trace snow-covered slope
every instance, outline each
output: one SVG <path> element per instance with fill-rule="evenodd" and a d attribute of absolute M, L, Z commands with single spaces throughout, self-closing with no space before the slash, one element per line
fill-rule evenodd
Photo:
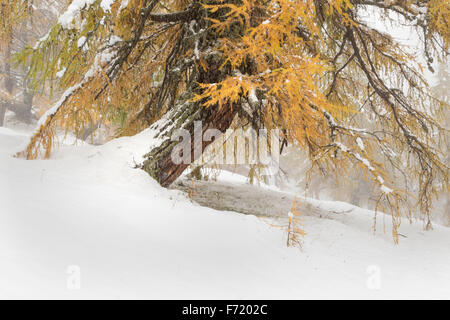
<path fill-rule="evenodd" d="M 103 146 L 64 146 L 49 160 L 27 161 L 10 157 L 28 137 L 6 128 L 0 129 L 0 298 L 254 298 L 450 298 L 450 229 L 436 225 L 434 231 L 424 232 L 422 223 L 412 224 L 404 223 L 399 231 L 403 234 L 399 245 L 394 246 L 390 233 L 390 219 L 379 214 L 377 235 L 372 232 L 373 212 L 361 209 L 336 202 L 321 202 L 316 205 L 347 212 L 329 217 L 305 216 L 302 221 L 307 234 L 303 241 L 303 249 L 286 247 L 284 231 L 255 216 L 209 209 L 192 203 L 179 191 L 162 189 L 143 171 L 132 168 L 152 143 L 147 132 L 134 137 L 118 139 Z M 383 233 L 383 219 L 386 229 Z"/>

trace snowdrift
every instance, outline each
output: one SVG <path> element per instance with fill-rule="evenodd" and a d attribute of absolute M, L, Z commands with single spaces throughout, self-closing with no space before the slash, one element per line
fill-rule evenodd
<path fill-rule="evenodd" d="M 285 231 L 271 225 L 275 221 L 283 224 L 283 218 L 270 219 L 207 208 L 191 202 L 182 191 L 163 189 L 144 172 L 133 168 L 152 143 L 150 133 L 146 131 L 134 137 L 117 139 L 102 146 L 64 144 L 49 160 L 27 161 L 10 156 L 27 140 L 27 134 L 0 127 L 0 298 L 76 298 L 231 299 L 388 298 L 450 298 L 450 229 L 438 225 L 430 232 L 423 231 L 423 222 L 409 223 L 405 221 L 400 228 L 401 237 L 399 246 L 392 243 L 390 216 L 378 215 L 377 233 L 373 234 L 373 212 L 338 202 L 314 202 L 315 206 L 334 213 L 327 216 L 305 215 L 302 224 L 306 232 L 302 249 L 285 247 Z M 262 190 L 251 186 L 255 200 Z M 74 276 L 77 284 L 73 286 Z"/>

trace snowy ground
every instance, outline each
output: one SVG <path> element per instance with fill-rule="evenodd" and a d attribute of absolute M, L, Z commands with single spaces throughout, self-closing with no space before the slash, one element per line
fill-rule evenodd
<path fill-rule="evenodd" d="M 315 207 L 335 213 L 327 216 L 305 215 L 302 223 L 307 234 L 303 241 L 303 249 L 287 248 L 285 232 L 271 225 L 263 218 L 226 211 L 218 211 L 194 204 L 180 191 L 162 189 L 143 172 L 131 167 L 152 143 L 145 132 L 136 137 L 119 139 L 102 146 L 64 146 L 49 160 L 27 161 L 10 157 L 27 139 L 27 132 L 0 128 L 0 298 L 155 298 L 180 299 L 284 298 L 288 299 L 313 298 L 450 298 L 450 229 L 436 225 L 433 231 L 425 232 L 421 223 L 402 223 L 400 245 L 393 244 L 389 217 L 378 216 L 378 233 L 372 235 L 373 212 L 337 202 L 314 202 Z M 252 186 L 255 195 L 269 191 Z"/>

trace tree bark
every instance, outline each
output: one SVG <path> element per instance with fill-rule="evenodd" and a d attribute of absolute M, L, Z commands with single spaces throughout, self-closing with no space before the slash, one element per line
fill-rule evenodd
<path fill-rule="evenodd" d="M 0 127 L 4 126 L 4 122 L 6 110 L 5 106 L 2 104 L 0 104 Z"/>
<path fill-rule="evenodd" d="M 34 91 L 28 87 L 28 80 L 25 78 L 23 81 L 23 106 L 24 106 L 21 110 L 20 114 L 17 114 L 18 118 L 26 123 L 30 123 L 33 117 L 32 110 L 34 94 Z"/>
<path fill-rule="evenodd" d="M 180 73 L 192 68 L 187 82 L 185 91 L 173 102 L 166 98 L 162 98 L 169 106 L 169 111 L 151 127 L 157 132 L 156 136 L 161 143 L 144 156 L 145 160 L 140 167 L 148 173 L 164 187 L 167 187 L 175 181 L 190 164 L 200 157 L 205 148 L 214 141 L 203 141 L 203 135 L 207 129 L 216 129 L 223 133 L 229 128 L 238 110 L 238 105 L 230 105 L 203 107 L 203 101 L 193 102 L 192 97 L 197 93 L 202 92 L 197 83 L 218 83 L 231 73 L 228 67 L 223 67 L 223 62 L 221 56 L 213 53 L 216 45 L 217 35 L 213 31 L 201 37 L 199 32 L 195 34 L 195 30 L 207 29 L 207 20 L 202 18 L 198 5 L 179 13 L 153 15 L 149 17 L 154 21 L 184 21 L 185 32 L 181 34 L 179 41 L 180 45 L 175 47 L 178 51 L 173 53 L 174 60 L 168 57 L 166 77 L 163 83 L 167 89 L 176 92 L 177 84 L 182 77 Z M 190 135 L 190 141 L 182 141 L 191 144 L 183 150 L 190 150 L 190 163 L 174 163 L 171 158 L 175 147 L 179 145 L 180 141 L 172 141 L 172 135 L 179 129 L 186 129 Z M 208 67 L 192 66 L 183 61 L 188 60 L 179 52 L 186 52 L 194 47 L 200 52 L 213 52 L 209 55 L 204 55 L 203 61 Z M 195 121 L 201 121 L 202 126 L 201 135 L 195 129 Z M 149 110 L 155 109 L 154 105 L 148 105 Z M 163 103 L 157 103 L 158 112 Z M 194 20 L 194 24 L 187 22 Z M 193 60 L 199 59 L 193 56 Z"/>
<path fill-rule="evenodd" d="M 13 102 L 8 102 L 6 101 L 0 102 L 1 106 L 0 108 L 14 112 L 17 119 L 26 123 L 31 123 L 31 120 L 35 117 L 32 113 L 31 111 L 32 105 L 29 100 L 27 101 L 30 98 L 24 97 L 24 102 L 15 101 Z"/>
<path fill-rule="evenodd" d="M 19 119 L 27 123 L 30 123 L 33 117 L 32 110 L 33 103 L 33 99 L 35 94 L 34 90 L 30 88 L 30 82 L 26 73 L 22 81 L 23 90 L 22 88 L 23 95 L 23 101 L 24 107 L 21 111 L 20 114 L 16 113 Z M 29 43 L 28 30 L 28 22 L 26 19 L 22 24 L 22 28 L 24 31 L 22 36 L 25 43 Z M 32 28 L 33 24 L 32 14 L 33 9 L 32 5 L 28 6 L 29 15 L 31 18 L 29 22 Z"/>
<path fill-rule="evenodd" d="M 191 157 L 190 164 L 199 157 L 207 146 L 214 141 L 194 141 L 194 121 L 201 121 L 202 125 L 201 138 L 207 129 L 217 129 L 223 133 L 229 128 L 235 116 L 237 108 L 232 108 L 232 106 L 224 106 L 220 108 L 217 106 L 207 108 L 198 103 L 187 102 L 190 97 L 185 95 L 172 111 L 168 113 L 165 117 L 156 123 L 152 128 L 158 132 L 156 138 L 161 138 L 161 143 L 144 156 L 146 159 L 142 164 L 141 168 L 148 173 L 164 187 L 167 187 L 175 181 L 189 165 L 189 163 L 183 163 L 177 164 L 172 161 L 172 151 L 180 142 L 171 139 L 173 133 L 178 129 L 186 129 L 189 133 L 192 140 L 183 143 L 190 143 Z M 195 148 L 197 142 L 201 147 L 201 152 L 195 152 Z"/>
<path fill-rule="evenodd" d="M 12 37 L 12 31 L 13 30 L 9 29 L 8 34 L 8 38 L 5 43 L 4 56 L 4 62 L 5 60 L 4 69 L 5 78 L 4 81 L 4 87 L 7 93 L 10 94 L 12 93 L 14 85 L 14 82 L 11 75 L 11 65 L 9 61 L 11 57 Z M 4 126 L 4 119 L 7 108 L 8 110 L 7 103 L 1 103 L 0 106 L 0 126 Z"/>

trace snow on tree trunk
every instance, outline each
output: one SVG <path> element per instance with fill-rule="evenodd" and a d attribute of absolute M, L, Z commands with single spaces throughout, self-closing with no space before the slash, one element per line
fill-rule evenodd
<path fill-rule="evenodd" d="M 228 129 L 232 122 L 236 113 L 236 109 L 229 106 L 206 108 L 199 103 L 190 102 L 190 95 L 187 93 L 181 97 L 178 103 L 169 114 L 155 124 L 153 127 L 157 132 L 156 138 L 160 139 L 161 143 L 144 156 L 145 160 L 142 165 L 142 169 L 148 173 L 163 186 L 167 187 L 179 177 L 186 168 L 202 154 L 204 150 L 212 141 L 204 141 L 201 138 L 206 130 L 211 129 L 217 129 L 223 133 Z M 172 153 L 175 147 L 180 143 L 178 140 L 172 141 L 172 136 L 178 129 L 184 129 L 188 131 L 191 139 L 181 142 L 184 144 L 189 143 L 190 153 L 191 157 L 189 163 L 174 163 L 172 160 Z M 201 137 L 194 134 L 194 122 L 201 121 L 202 125 Z M 196 153 L 194 149 L 196 145 L 201 146 L 201 151 Z"/>
<path fill-rule="evenodd" d="M 142 169 L 148 173 L 164 187 L 167 187 L 179 177 L 188 166 L 201 156 L 206 147 L 214 141 L 203 141 L 203 135 L 207 129 L 215 129 L 223 133 L 229 128 L 238 110 L 238 106 L 228 103 L 221 106 L 215 105 L 205 107 L 202 100 L 192 102 L 192 98 L 201 91 L 197 83 L 218 83 L 228 76 L 230 72 L 229 68 L 221 68 L 223 61 L 212 55 L 204 60 L 208 68 L 195 68 L 188 86 L 163 118 L 152 126 L 158 132 L 157 137 L 162 140 L 160 145 L 152 149 L 149 153 L 144 156 L 146 160 L 142 163 Z M 182 141 L 191 145 L 186 147 L 190 152 L 190 161 L 183 161 L 183 163 L 174 163 L 172 160 L 172 152 L 176 146 L 180 143 L 178 140 L 172 141 L 172 136 L 178 129 L 186 129 L 189 133 L 190 141 Z M 201 121 L 202 130 L 201 134 L 195 135 L 194 130 L 195 122 Z M 215 40 L 213 39 L 204 44 L 203 51 L 213 47 Z M 202 150 L 194 150 L 197 145 L 198 149 Z"/>

